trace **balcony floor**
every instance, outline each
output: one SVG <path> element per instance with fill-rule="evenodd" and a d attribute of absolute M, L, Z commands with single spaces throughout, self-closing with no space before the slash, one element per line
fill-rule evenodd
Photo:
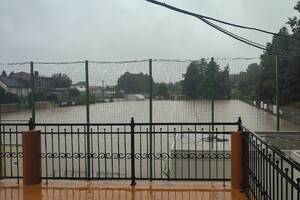
<path fill-rule="evenodd" d="M 131 187 L 129 181 L 49 181 L 48 185 L 44 184 L 35 186 L 26 187 L 21 184 L 19 186 L 15 181 L 7 180 L 0 180 L 0 199 L 3 200 L 78 200 L 96 200 L 100 199 L 115 200 L 165 200 L 210 200 L 241 200 L 246 199 L 245 194 L 238 191 L 231 190 L 229 182 L 226 182 L 227 187 L 223 187 L 222 183 L 216 182 L 175 182 L 155 181 L 151 183 L 148 181 L 138 181 L 136 187 Z"/>

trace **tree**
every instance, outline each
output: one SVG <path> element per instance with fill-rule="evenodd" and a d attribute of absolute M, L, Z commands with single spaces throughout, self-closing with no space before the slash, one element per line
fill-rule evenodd
<path fill-rule="evenodd" d="M 177 81 L 179 82 L 172 83 L 168 83 L 167 86 L 169 95 L 182 95 L 182 85 L 181 81 Z"/>
<path fill-rule="evenodd" d="M 183 75 L 184 79 L 182 83 L 182 88 L 183 94 L 184 94 L 189 97 L 195 99 L 199 97 L 200 85 L 200 79 L 201 81 L 199 70 L 199 63 L 197 62 L 192 62 L 187 68 L 187 70 L 185 74 Z"/>
<path fill-rule="evenodd" d="M 287 51 L 285 50 L 289 48 L 288 43 L 289 38 L 274 36 L 272 40 L 272 42 L 267 44 L 267 49 L 261 57 L 261 65 L 263 68 L 262 74 L 261 78 L 257 87 L 258 95 L 260 99 L 270 103 L 275 103 L 276 91 L 276 82 L 275 78 L 276 70 L 275 72 L 276 60 L 276 55 L 280 55 L 282 51 Z M 279 64 L 280 74 L 284 74 L 286 73 L 287 61 L 287 57 L 281 57 L 280 60 Z M 279 34 L 289 36 L 287 28 L 284 27 L 280 29 Z"/>
<path fill-rule="evenodd" d="M 241 98 L 247 100 L 251 100 L 256 99 L 254 100 L 259 100 L 258 87 L 261 80 L 262 75 L 263 71 L 263 67 L 257 63 L 253 63 L 247 66 L 246 72 L 241 72 L 238 74 L 238 78 L 233 85 L 234 85 L 235 89 L 237 89 L 232 92 L 235 92 L 234 97 L 239 98 Z"/>
<path fill-rule="evenodd" d="M 259 92 L 260 99 L 267 102 L 275 103 L 276 98 L 276 94 L 275 69 L 275 56 L 278 55 L 278 63 L 280 78 L 279 76 L 280 90 L 281 91 L 280 100 L 281 104 L 292 104 L 300 101 L 300 56 L 295 53 L 295 51 L 300 51 L 300 41 L 293 38 L 297 38 L 300 39 L 300 19 L 296 17 L 290 17 L 287 23 L 290 27 L 293 33 L 289 34 L 287 27 L 284 27 L 279 30 L 279 34 L 287 36 L 285 37 L 274 36 L 271 43 L 267 43 L 267 49 L 261 57 L 261 66 L 263 67 L 263 71 L 262 76 L 257 89 Z M 300 14 L 300 1 L 299 0 L 294 8 Z"/>
<path fill-rule="evenodd" d="M 164 83 L 159 83 L 157 87 L 157 95 L 165 98 L 168 98 L 169 96 L 168 88 L 166 84 Z"/>
<path fill-rule="evenodd" d="M 72 97 L 76 97 L 80 95 L 80 91 L 79 90 L 75 88 L 71 88 L 70 90 L 69 88 L 69 96 Z"/>
<path fill-rule="evenodd" d="M 209 99 L 213 98 L 218 99 L 229 99 L 231 91 L 230 85 L 229 72 L 229 65 L 222 71 L 217 63 L 211 60 L 208 64 L 204 59 L 201 59 L 200 62 L 196 61 L 191 63 L 187 68 L 187 72 L 183 75 L 184 79 L 182 82 L 182 92 L 187 96 L 192 99 L 203 98 Z"/>
<path fill-rule="evenodd" d="M 1 74 L 2 75 L 0 76 L 7 77 L 7 74 L 5 70 L 3 70 Z"/>
<path fill-rule="evenodd" d="M 9 75 L 9 77 L 11 77 L 15 74 L 14 71 L 11 71 Z"/>
<path fill-rule="evenodd" d="M 216 94 L 217 94 L 216 97 L 218 99 L 230 99 L 231 97 L 231 87 L 229 75 L 229 65 L 227 65 L 224 69 L 224 70 L 219 72 L 218 75 L 217 89 Z"/>
<path fill-rule="evenodd" d="M 120 77 L 117 82 L 117 88 L 120 90 L 124 90 L 124 92 L 128 94 L 143 93 L 149 93 L 149 83 L 150 77 L 146 74 L 141 73 L 135 74 L 127 72 L 120 76 Z M 151 80 L 153 85 L 155 85 L 154 84 L 153 80 Z"/>
<path fill-rule="evenodd" d="M 61 74 L 63 73 L 57 73 L 59 74 L 55 74 L 52 76 L 54 79 L 54 87 L 57 88 L 68 88 L 72 85 L 72 81 L 65 73 Z"/>

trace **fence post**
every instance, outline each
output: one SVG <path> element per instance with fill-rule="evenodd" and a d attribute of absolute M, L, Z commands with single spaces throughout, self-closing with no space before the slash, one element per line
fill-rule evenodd
<path fill-rule="evenodd" d="M 247 172 L 248 168 L 247 161 L 248 163 L 248 148 L 246 144 L 248 144 L 248 142 L 244 140 L 243 136 L 242 127 L 242 122 L 240 117 L 239 116 L 238 125 L 238 130 L 236 131 L 232 131 L 231 134 L 231 184 L 232 188 L 241 191 L 245 191 L 248 183 L 248 176 Z"/>
<path fill-rule="evenodd" d="M 32 116 L 31 117 L 34 124 L 36 120 L 35 115 L 35 82 L 34 67 L 34 63 L 32 62 L 30 62 L 30 66 L 31 82 L 31 112 Z"/>
<path fill-rule="evenodd" d="M 86 119 L 87 127 L 86 131 L 87 135 L 86 134 L 87 140 L 87 147 L 86 152 L 87 158 L 87 171 L 86 169 L 87 174 L 87 178 L 90 179 L 90 112 L 89 105 L 90 101 L 89 88 L 89 75 L 88 62 L 86 59 L 85 63 L 85 67 L 86 85 Z"/>
<path fill-rule="evenodd" d="M 247 131 L 243 131 L 242 125 L 242 121 L 240 116 L 238 119 L 238 131 L 241 135 L 242 141 L 242 167 L 243 179 L 242 190 L 247 190 L 249 183 L 249 170 L 248 172 L 249 166 L 249 142 L 248 144 L 249 138 L 249 132 Z"/>
<path fill-rule="evenodd" d="M 33 130 L 35 127 L 34 122 L 32 118 L 30 118 L 28 125 L 29 126 L 29 130 Z"/>
<path fill-rule="evenodd" d="M 242 131 L 242 121 L 240 116 L 238 119 L 238 131 Z"/>
<path fill-rule="evenodd" d="M 152 154 L 153 148 L 152 128 L 153 118 L 152 120 L 153 115 L 152 114 L 153 108 L 152 104 L 153 96 L 153 89 L 152 68 L 152 59 L 149 59 L 149 132 L 150 136 L 149 140 L 150 144 L 150 181 L 152 181 L 153 175 L 153 165 Z"/>
<path fill-rule="evenodd" d="M 130 123 L 131 131 L 131 186 L 135 186 L 136 185 L 135 178 L 135 142 L 134 129 L 135 125 L 134 118 L 131 118 L 131 125 Z"/>
<path fill-rule="evenodd" d="M 276 56 L 276 119 L 277 123 L 276 124 L 277 128 L 276 126 L 277 131 L 280 131 L 280 106 L 279 108 L 280 100 L 280 96 L 279 81 L 279 71 L 278 60 L 278 56 Z"/>
<path fill-rule="evenodd" d="M 28 185 L 33 185 L 41 183 L 41 156 L 40 158 L 41 150 L 41 139 L 40 130 L 35 130 L 34 127 L 34 123 L 33 119 L 30 119 L 29 124 L 29 130 L 27 131 L 23 131 L 22 133 L 22 137 L 23 159 L 23 183 L 25 186 Z"/>

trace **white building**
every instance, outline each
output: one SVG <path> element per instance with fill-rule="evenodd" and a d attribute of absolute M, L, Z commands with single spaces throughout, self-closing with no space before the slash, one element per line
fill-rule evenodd
<path fill-rule="evenodd" d="M 86 83 L 83 81 L 79 82 L 77 82 L 77 83 L 71 86 L 71 88 L 77 89 L 78 91 L 82 92 L 86 92 Z"/>
<path fill-rule="evenodd" d="M 126 100 L 131 101 L 142 101 L 146 99 L 145 96 L 144 96 L 141 94 L 129 94 L 128 96 L 127 94 Z"/>

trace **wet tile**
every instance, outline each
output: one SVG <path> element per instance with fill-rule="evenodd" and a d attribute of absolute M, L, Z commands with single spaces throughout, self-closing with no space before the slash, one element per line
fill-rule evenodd
<path fill-rule="evenodd" d="M 3 180 L 0 183 L 0 199 L 3 200 L 99 200 L 103 199 L 108 200 L 177 200 L 241 200 L 246 199 L 244 195 L 238 191 L 231 190 L 229 183 L 224 187 L 222 183 L 206 182 L 165 182 L 161 181 L 155 182 L 138 182 L 137 186 L 133 187 L 130 186 L 130 182 L 124 181 L 97 181 L 93 182 L 81 181 L 52 181 L 47 184 L 26 187 L 21 185 L 23 184 L 18 185 L 14 182 Z"/>

